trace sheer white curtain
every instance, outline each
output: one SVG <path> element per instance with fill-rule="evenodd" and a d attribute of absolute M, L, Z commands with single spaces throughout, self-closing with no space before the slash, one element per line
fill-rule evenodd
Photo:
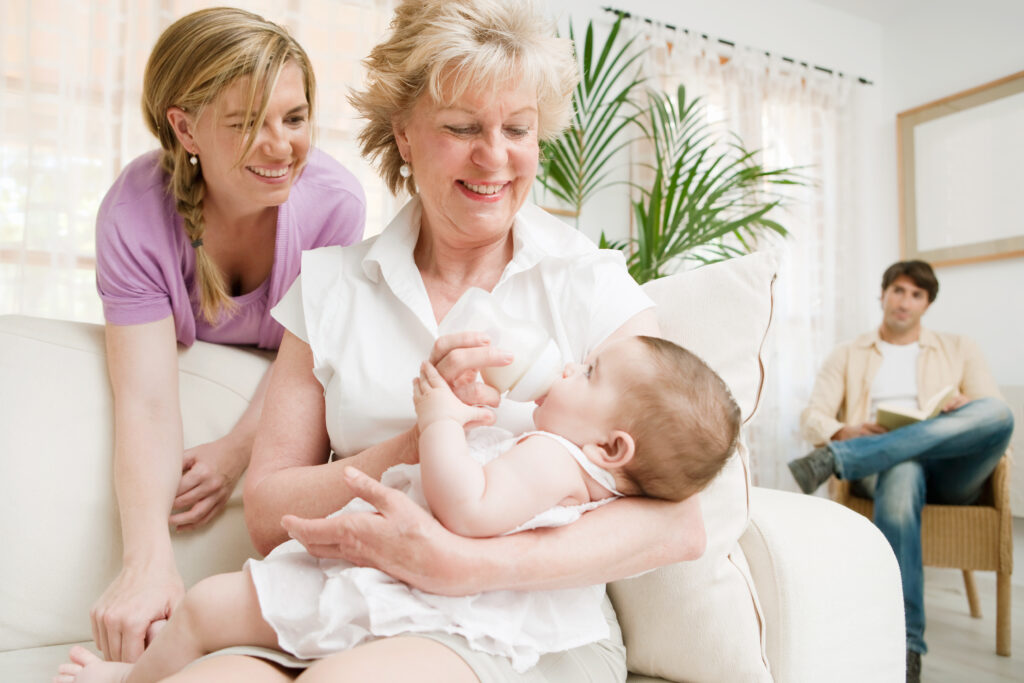
<path fill-rule="evenodd" d="M 679 83 L 686 85 L 688 97 L 701 96 L 707 104 L 708 119 L 739 135 L 747 149 L 759 149 L 767 167 L 797 166 L 810 185 L 793 190 L 793 202 L 773 216 L 791 233 L 785 240 L 767 240 L 761 247 L 778 249 L 783 264 L 774 291 L 774 319 L 766 357 L 767 376 L 760 411 L 749 430 L 752 477 L 757 485 L 796 490 L 785 463 L 809 448 L 799 437 L 799 415 L 806 404 L 818 368 L 834 344 L 855 334 L 863 293 L 861 244 L 856 232 L 860 223 L 858 178 L 855 172 L 864 131 L 860 129 L 859 100 L 864 86 L 806 65 L 797 64 L 755 49 L 727 45 L 714 38 L 632 20 L 632 28 L 650 48 L 643 68 L 651 83 L 673 92 Z"/>
<path fill-rule="evenodd" d="M 158 144 L 144 127 L 140 106 L 142 74 L 150 50 L 162 30 L 180 16 L 200 8 L 224 4 L 217 0 L 6 0 L 0 4 L 0 288 L 0 314 L 14 313 L 100 322 L 103 316 L 94 284 L 94 219 L 104 193 L 126 162 Z M 354 142 L 357 121 L 345 98 L 349 87 L 362 83 L 361 60 L 387 29 L 393 0 L 245 0 L 232 3 L 288 27 L 310 55 L 318 79 L 317 144 L 353 171 L 365 186 L 368 202 L 367 233 L 379 231 L 393 210 L 391 196 L 359 155 Z"/>

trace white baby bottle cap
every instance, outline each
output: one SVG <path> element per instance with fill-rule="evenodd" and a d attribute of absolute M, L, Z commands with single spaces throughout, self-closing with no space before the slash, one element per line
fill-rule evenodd
<path fill-rule="evenodd" d="M 561 355 L 554 341 L 549 339 L 541 352 L 519 380 L 508 392 L 507 397 L 512 400 L 523 402 L 532 401 L 546 394 L 555 380 L 561 373 L 564 366 Z"/>

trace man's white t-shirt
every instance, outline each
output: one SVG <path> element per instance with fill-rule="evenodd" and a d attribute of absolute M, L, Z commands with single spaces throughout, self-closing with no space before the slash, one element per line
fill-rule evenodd
<path fill-rule="evenodd" d="M 918 409 L 918 395 L 917 366 L 921 348 L 918 342 L 902 345 L 895 345 L 880 340 L 876 343 L 883 356 L 883 361 L 871 385 L 871 419 L 874 420 L 878 403 L 885 402 L 900 407 Z"/>

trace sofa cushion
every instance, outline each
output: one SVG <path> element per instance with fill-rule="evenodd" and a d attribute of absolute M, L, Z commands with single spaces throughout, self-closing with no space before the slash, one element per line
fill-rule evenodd
<path fill-rule="evenodd" d="M 629 669 L 636 673 L 680 681 L 705 682 L 769 680 L 760 609 L 747 564 L 737 541 L 749 522 L 749 482 L 747 450 L 741 445 L 720 474 L 700 496 L 707 536 L 707 550 L 699 560 L 677 564 L 608 585 L 625 635 Z M 702 357 L 727 382 L 747 422 L 757 409 L 763 377 L 761 349 L 768 331 L 772 312 L 772 288 L 778 263 L 773 253 L 757 253 L 646 283 L 645 290 L 656 302 L 663 335 Z"/>
<path fill-rule="evenodd" d="M 0 316 L 0 484 L 0 498 L 9 512 L 0 516 L 0 537 L 5 547 L 0 569 L 0 651 L 92 639 L 88 609 L 120 569 L 121 544 L 112 473 L 113 438 L 112 399 L 106 371 L 103 326 L 18 316 Z M 185 448 L 208 441 L 227 433 L 244 410 L 269 362 L 268 355 L 199 342 L 179 352 L 179 377 Z M 186 585 L 215 572 L 237 570 L 254 552 L 244 527 L 240 485 L 224 513 L 212 524 L 198 531 L 174 535 L 175 556 Z"/>

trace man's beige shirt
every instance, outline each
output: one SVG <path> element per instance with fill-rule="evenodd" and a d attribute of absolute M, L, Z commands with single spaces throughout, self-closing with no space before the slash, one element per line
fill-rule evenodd
<path fill-rule="evenodd" d="M 835 433 L 846 424 L 860 424 L 868 420 L 870 413 L 870 388 L 882 361 L 879 332 L 875 330 L 837 347 L 830 355 L 816 379 L 809 404 L 801 416 L 802 436 L 816 446 L 828 442 Z M 918 404 L 922 404 L 946 385 L 955 384 L 961 393 L 971 400 L 987 396 L 1000 397 L 1000 392 L 977 345 L 967 337 L 922 329 L 919 340 L 921 348 L 917 366 Z"/>

